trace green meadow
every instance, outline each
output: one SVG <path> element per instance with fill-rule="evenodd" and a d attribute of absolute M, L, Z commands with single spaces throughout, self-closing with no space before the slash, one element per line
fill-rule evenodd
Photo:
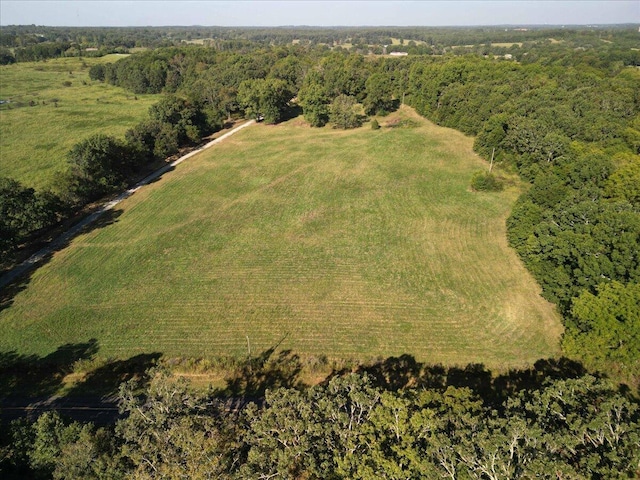
<path fill-rule="evenodd" d="M 64 170 L 66 166 L 66 154 L 75 143 L 93 134 L 98 133 L 120 136 L 146 116 L 149 106 L 157 101 L 157 95 L 134 95 L 121 88 L 90 80 L 88 73 L 91 66 L 97 63 L 116 62 L 121 55 L 110 55 L 100 58 L 63 58 L 38 62 L 19 63 L 0 67 L 0 100 L 10 101 L 0 106 L 0 176 L 9 176 L 28 186 L 39 189 L 51 187 L 55 181 L 56 173 Z"/>
<path fill-rule="evenodd" d="M 32 274 L 26 286 L 0 310 L 0 350 L 45 356 L 63 344 L 98 340 L 98 356 L 124 359 L 140 353 L 160 352 L 168 357 L 240 357 L 276 345 L 306 357 L 373 359 L 411 353 L 418 361 L 463 365 L 476 361 L 492 367 L 521 366 L 559 353 L 560 320 L 553 307 L 539 296 L 539 288 L 505 240 L 505 220 L 521 189 L 516 180 L 502 193 L 473 193 L 468 186 L 473 172 L 487 166 L 472 150 L 472 139 L 455 131 L 435 126 L 405 108 L 381 121 L 382 129 L 375 131 L 366 126 L 355 130 L 311 129 L 299 118 L 276 126 L 256 124 L 183 163 L 121 204 L 111 224 L 82 234 Z"/>

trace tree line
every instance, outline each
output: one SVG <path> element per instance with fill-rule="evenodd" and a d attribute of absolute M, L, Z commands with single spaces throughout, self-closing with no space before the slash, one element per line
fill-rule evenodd
<path fill-rule="evenodd" d="M 65 421 L 56 413 L 44 413 L 35 422 L 15 421 L 0 435 L 0 471 L 4 478 L 102 479 L 205 478 L 411 479 L 434 478 L 467 479 L 630 479 L 640 474 L 640 412 L 637 406 L 606 381 L 587 374 L 546 380 L 538 386 L 512 389 L 500 402 L 490 402 L 473 388 L 436 385 L 397 389 L 381 386 L 367 373 L 351 373 L 335 376 L 319 385 L 301 390 L 285 386 L 267 391 L 263 405 L 250 404 L 236 411 L 210 392 L 193 392 L 185 382 L 155 370 L 148 385 L 142 388 L 133 380 L 122 385 L 118 396 L 123 417 L 113 426 L 96 428 L 93 424 Z"/>
<path fill-rule="evenodd" d="M 637 26 L 629 25 L 598 26 L 567 28 L 529 26 L 525 28 L 480 27 L 177 27 L 52 27 L 29 25 L 3 27 L 0 33 L 0 65 L 17 61 L 30 61 L 63 56 L 103 55 L 107 53 L 125 53 L 134 48 L 158 48 L 183 45 L 192 42 L 199 42 L 218 51 L 238 51 L 243 48 L 258 45 L 264 48 L 274 45 L 289 46 L 293 44 L 330 49 L 346 49 L 363 54 L 383 54 L 385 44 L 388 52 L 400 51 L 423 55 L 441 55 L 446 54 L 463 55 L 471 53 L 488 56 L 511 54 L 521 62 L 547 61 L 551 58 L 570 57 L 570 52 L 588 50 L 601 64 L 621 62 L 625 65 L 640 65 L 640 52 L 635 48 L 637 43 Z M 34 47 L 44 43 L 48 44 L 46 49 Z"/>

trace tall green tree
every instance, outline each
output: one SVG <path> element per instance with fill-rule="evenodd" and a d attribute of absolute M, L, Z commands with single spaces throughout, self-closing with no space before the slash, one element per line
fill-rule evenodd
<path fill-rule="evenodd" d="M 363 101 L 365 113 L 369 115 L 384 115 L 388 113 L 392 110 L 394 105 L 392 96 L 393 90 L 393 85 L 388 74 L 381 73 L 372 73 L 367 79 L 365 84 L 366 90 L 366 96 Z"/>
<path fill-rule="evenodd" d="M 324 126 L 329 121 L 329 108 L 330 100 L 325 88 L 322 84 L 320 75 L 316 72 L 312 72 L 306 77 L 303 85 L 298 94 L 298 102 L 302 108 L 304 116 L 311 126 L 318 127 Z"/>
<path fill-rule="evenodd" d="M 246 117 L 253 117 L 257 119 L 263 117 L 265 122 L 270 123 L 276 123 L 282 119 L 292 97 L 292 94 L 284 80 L 273 78 L 264 79 L 248 80 L 241 83 L 238 92 L 238 103 L 244 108 Z"/>
<path fill-rule="evenodd" d="M 293 95 L 287 81 L 275 78 L 266 80 L 262 87 L 261 100 L 261 108 L 264 118 L 267 123 L 276 123 L 282 119 L 288 107 Z"/>
<path fill-rule="evenodd" d="M 69 188 L 80 201 L 87 201 L 95 199 L 101 196 L 115 191 L 123 187 L 126 174 L 131 168 L 131 158 L 123 143 L 113 137 L 101 134 L 95 134 L 78 143 L 68 152 L 67 157 L 70 169 Z"/>
<path fill-rule="evenodd" d="M 269 78 L 279 79 L 285 81 L 287 88 L 293 97 L 297 94 L 302 84 L 303 76 L 303 65 L 298 57 L 291 55 L 287 55 L 287 56 L 279 60 L 274 64 L 269 73 Z"/>
<path fill-rule="evenodd" d="M 189 391 L 185 382 L 169 377 L 165 372 L 151 372 L 152 377 L 149 386 L 142 393 L 135 381 L 121 385 L 121 410 L 128 416 L 117 424 L 116 436 L 122 443 L 122 456 L 133 466 L 131 474 L 135 478 L 143 479 L 164 478 L 224 478 L 237 461 L 235 446 L 236 434 L 232 434 L 231 418 L 225 418 L 222 413 L 206 395 L 200 395 Z"/>
<path fill-rule="evenodd" d="M 605 193 L 608 197 L 625 200 L 639 208 L 640 206 L 640 157 L 636 155 L 623 156 L 622 165 L 610 175 L 605 186 Z"/>
<path fill-rule="evenodd" d="M 197 142 L 208 130 L 206 118 L 198 106 L 180 97 L 173 95 L 166 95 L 158 102 L 150 107 L 149 112 L 150 121 L 170 126 L 176 133 L 178 145 L 182 145 L 191 142 Z"/>
<path fill-rule="evenodd" d="M 0 252 L 10 251 L 28 239 L 29 235 L 40 229 L 47 227 L 55 223 L 62 208 L 60 200 L 54 195 L 50 193 L 38 193 L 34 189 L 25 187 L 17 181 L 6 177 L 0 177 Z"/>
<path fill-rule="evenodd" d="M 55 412 L 47 412 L 40 416 L 32 426 L 33 432 L 33 444 L 29 452 L 30 466 L 39 478 L 50 478 L 51 475 L 55 478 L 63 478 L 55 474 L 56 466 L 61 457 L 63 452 L 67 446 L 77 441 L 83 433 L 88 433 L 91 428 L 88 424 L 84 426 L 75 422 L 67 425 L 63 422 L 59 414 Z"/>
<path fill-rule="evenodd" d="M 92 66 L 89 70 L 89 76 L 91 80 L 102 81 L 106 80 L 105 79 L 105 68 L 103 64 L 97 64 Z"/>

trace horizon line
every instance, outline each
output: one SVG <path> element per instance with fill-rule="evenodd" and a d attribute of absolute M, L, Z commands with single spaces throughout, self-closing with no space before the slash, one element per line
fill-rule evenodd
<path fill-rule="evenodd" d="M 15 27 L 36 27 L 59 28 L 195 28 L 265 28 L 269 29 L 282 28 L 388 28 L 460 28 L 467 27 L 474 28 L 497 27 L 528 27 L 563 28 L 568 26 L 575 27 L 595 27 L 618 26 L 640 26 L 639 22 L 623 22 L 619 23 L 580 23 L 536 24 L 514 23 L 493 24 L 427 25 L 317 25 L 309 25 L 305 24 L 293 25 L 203 25 L 199 24 L 187 25 L 73 25 L 56 25 L 34 24 L 12 24 L 4 25 L 0 24 L 0 28 Z"/>

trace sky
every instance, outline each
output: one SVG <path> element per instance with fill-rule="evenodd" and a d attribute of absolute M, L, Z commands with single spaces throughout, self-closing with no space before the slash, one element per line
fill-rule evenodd
<path fill-rule="evenodd" d="M 283 1 L 255 0 L 236 1 L 150 0 L 0 0 L 0 25 L 93 26 L 281 26 L 451 26 L 474 25 L 569 25 L 640 23 L 640 0 L 500 0 L 474 0 L 364 1 L 332 1 L 298 0 Z"/>

